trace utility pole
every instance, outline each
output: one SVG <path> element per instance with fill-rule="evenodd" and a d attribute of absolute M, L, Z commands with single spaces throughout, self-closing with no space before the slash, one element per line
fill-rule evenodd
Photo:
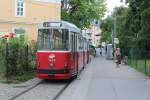
<path fill-rule="evenodd" d="M 116 14 L 114 17 L 114 31 L 113 34 L 114 32 L 113 42 L 116 37 Z M 116 43 L 114 41 L 114 48 L 116 51 Z"/>
<path fill-rule="evenodd" d="M 114 48 L 114 31 L 112 29 L 112 41 L 113 51 L 113 53 L 115 49 Z"/>
<path fill-rule="evenodd" d="M 113 23 L 112 34 L 112 40 L 113 50 L 113 54 L 116 49 L 116 45 L 115 41 L 116 35 L 116 15 L 111 19 L 113 19 Z"/>

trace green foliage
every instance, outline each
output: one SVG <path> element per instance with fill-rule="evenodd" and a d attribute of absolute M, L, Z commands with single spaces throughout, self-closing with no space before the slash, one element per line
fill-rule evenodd
<path fill-rule="evenodd" d="M 0 51 L 1 49 L 0 56 L 0 71 L 1 69 L 0 74 L 0 76 L 6 77 L 11 80 L 12 79 L 13 79 L 17 76 L 23 75 L 25 74 L 34 72 L 35 68 L 35 57 L 36 49 L 36 45 L 31 45 L 33 46 L 28 45 L 24 36 L 20 36 L 19 38 L 13 38 L 8 40 L 4 39 L 3 38 L 0 42 Z"/>
<path fill-rule="evenodd" d="M 18 48 L 19 48 L 18 40 L 16 39 L 11 39 L 7 45 L 7 47 L 6 52 L 7 50 L 6 55 L 6 65 L 7 69 L 6 67 L 7 73 L 6 71 L 7 76 L 16 75 L 18 70 L 17 69 L 17 59 L 19 58 L 18 54 L 19 50 Z"/>
<path fill-rule="evenodd" d="M 144 10 L 143 12 L 142 10 L 141 17 L 141 25 L 140 36 L 141 38 L 139 42 L 139 46 L 144 49 L 146 50 L 150 50 L 150 44 L 149 46 L 150 42 L 150 39 L 149 41 L 150 35 L 150 6 L 149 8 Z"/>
<path fill-rule="evenodd" d="M 28 81 L 29 79 L 33 79 L 35 77 L 36 73 L 32 71 L 31 72 L 27 72 L 21 75 L 18 75 L 14 77 L 12 77 L 11 82 L 14 83 L 18 83 Z"/>
<path fill-rule="evenodd" d="M 129 13 L 128 22 L 131 24 L 128 24 L 130 34 L 134 41 L 131 41 L 132 44 L 136 44 L 133 46 L 139 48 L 146 50 L 150 50 L 150 46 L 149 45 L 150 41 L 149 39 L 150 29 L 149 27 L 150 23 L 149 25 L 150 17 L 150 4 L 148 0 L 131 0 L 127 1 L 129 2 L 129 9 L 130 9 Z"/>
<path fill-rule="evenodd" d="M 108 17 L 104 20 L 103 21 L 101 26 L 102 30 L 102 41 L 112 42 L 112 34 L 113 26 L 112 28 L 113 24 L 113 20 L 112 17 Z"/>
<path fill-rule="evenodd" d="M 66 2 L 62 2 L 62 12 L 61 10 L 62 18 L 63 20 L 72 22 L 73 23 L 79 27 L 82 28 L 88 28 L 93 20 L 96 20 L 94 19 L 98 20 L 102 17 L 103 17 L 104 14 L 106 10 L 106 7 L 105 0 L 68 0 L 67 4 Z"/>
<path fill-rule="evenodd" d="M 123 7 L 119 7 L 115 8 L 115 9 L 111 17 L 116 17 L 117 21 L 117 37 L 119 38 L 120 42 L 120 46 L 122 49 L 126 49 L 128 50 L 132 48 L 140 48 L 144 50 L 150 50 L 150 44 L 149 46 L 150 40 L 149 41 L 150 33 L 150 14 L 150 2 L 147 0 L 127 0 L 128 5 L 129 4 L 128 8 Z M 104 38 L 105 36 L 110 37 L 110 35 L 106 35 L 106 33 L 110 32 L 110 29 L 108 32 L 104 26 L 103 32 Z M 105 24 L 109 24 L 113 29 L 113 25 L 111 26 L 112 23 L 108 22 Z M 107 22 L 105 21 L 108 20 L 109 16 L 108 18 L 103 21 Z M 109 40 L 109 38 L 105 38 L 105 40 Z"/>
<path fill-rule="evenodd" d="M 5 39 L 0 39 L 0 79 L 2 79 L 5 75 L 4 71 L 5 73 L 5 56 L 4 58 L 5 54 L 5 46 L 6 48 L 5 43 L 6 43 Z"/>

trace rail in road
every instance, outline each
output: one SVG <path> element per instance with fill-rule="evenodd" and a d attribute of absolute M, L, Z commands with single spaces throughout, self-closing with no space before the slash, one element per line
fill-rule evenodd
<path fill-rule="evenodd" d="M 38 98 L 39 100 L 39 98 L 43 99 L 44 97 L 45 99 L 43 100 L 57 100 L 59 97 L 64 91 L 71 83 L 71 81 L 72 83 L 74 79 L 70 79 L 72 80 L 62 81 L 50 81 L 46 80 L 46 81 L 44 80 L 39 82 L 25 90 L 18 94 L 10 98 L 9 100 L 32 100 Z M 44 94 L 43 96 L 43 92 L 46 92 L 48 93 L 44 93 Z M 40 93 L 42 94 L 39 94 Z M 45 97 L 46 97 L 48 98 L 46 98 Z"/>
<path fill-rule="evenodd" d="M 43 81 L 41 81 L 31 87 L 16 95 L 9 99 L 10 100 L 14 100 L 20 96 L 31 90 L 41 84 Z"/>
<path fill-rule="evenodd" d="M 57 100 L 62 93 L 64 92 L 67 87 L 71 84 L 72 80 L 68 82 L 58 93 L 53 99 L 53 100 Z"/>

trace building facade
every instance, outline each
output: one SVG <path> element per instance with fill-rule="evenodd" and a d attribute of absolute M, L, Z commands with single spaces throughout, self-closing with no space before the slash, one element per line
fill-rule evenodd
<path fill-rule="evenodd" d="M 23 35 L 21 34 L 27 35 L 28 39 L 31 40 L 37 40 L 38 27 L 38 23 L 40 23 L 46 21 L 51 21 L 60 20 L 61 16 L 61 1 L 59 0 L 0 0 L 0 34 L 11 33 L 15 33 L 18 35 Z"/>
<path fill-rule="evenodd" d="M 97 26 L 93 25 L 91 28 L 92 33 L 91 37 L 91 41 L 94 46 L 97 47 L 101 44 L 101 30 L 99 26 Z"/>
<path fill-rule="evenodd" d="M 83 36 L 87 38 L 91 43 L 93 46 L 98 47 L 101 45 L 101 34 L 100 21 L 93 21 L 93 23 L 92 23 L 90 28 L 82 30 L 82 32 Z"/>

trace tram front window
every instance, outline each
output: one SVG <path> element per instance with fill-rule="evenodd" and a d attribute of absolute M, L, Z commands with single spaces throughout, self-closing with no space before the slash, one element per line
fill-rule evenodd
<path fill-rule="evenodd" d="M 68 46 L 69 42 L 69 33 L 67 29 L 40 29 L 38 33 L 38 49 L 41 50 L 69 50 L 69 44 Z"/>

